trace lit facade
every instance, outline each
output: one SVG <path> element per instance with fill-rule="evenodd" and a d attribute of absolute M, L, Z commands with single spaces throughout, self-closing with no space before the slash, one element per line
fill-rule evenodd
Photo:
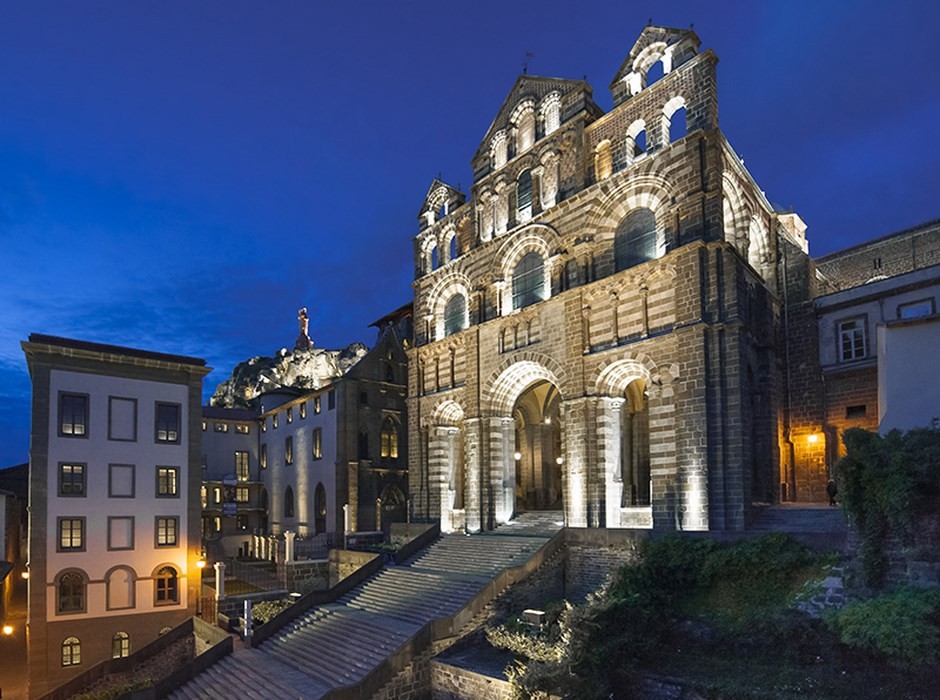
<path fill-rule="evenodd" d="M 29 583 L 28 641 L 30 696 L 37 696 L 101 661 L 130 653 L 193 614 L 199 589 L 200 523 L 201 398 L 203 377 L 210 371 L 202 360 L 32 334 L 23 344 L 33 385 L 30 462 Z"/>
<path fill-rule="evenodd" d="M 715 53 L 698 51 L 699 41 L 693 31 L 649 26 L 643 32 L 611 82 L 614 108 L 606 114 L 592 101 L 592 88 L 583 81 L 520 76 L 471 160 L 475 176 L 469 197 L 440 181 L 433 181 L 419 216 L 420 231 L 414 240 L 416 348 L 410 351 L 409 382 L 410 487 L 418 516 L 441 520 L 444 530 L 489 529 L 527 508 L 558 508 L 570 527 L 740 530 L 746 526 L 752 502 L 819 498 L 827 472 L 799 450 L 800 436 L 818 430 L 820 419 L 815 405 L 798 410 L 797 380 L 783 364 L 789 351 L 816 356 L 812 298 L 817 292 L 802 221 L 795 213 L 775 211 L 719 129 Z M 812 335 L 788 337 L 792 313 Z"/>

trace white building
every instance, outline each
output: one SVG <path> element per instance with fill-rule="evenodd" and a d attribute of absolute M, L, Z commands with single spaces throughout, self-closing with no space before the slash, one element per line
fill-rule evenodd
<path fill-rule="evenodd" d="M 23 344 L 33 385 L 30 460 L 29 616 L 28 621 L 30 696 L 38 696 L 104 659 L 127 655 L 193 614 L 201 580 L 197 566 L 200 557 L 201 399 L 203 377 L 210 371 L 203 360 L 34 334 Z"/>

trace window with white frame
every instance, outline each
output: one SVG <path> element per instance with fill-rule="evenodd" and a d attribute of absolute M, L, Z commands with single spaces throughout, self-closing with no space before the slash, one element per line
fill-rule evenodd
<path fill-rule="evenodd" d="M 155 524 L 155 543 L 157 547 L 174 547 L 178 545 L 178 537 L 179 521 L 178 517 L 173 516 L 169 517 L 157 517 Z"/>
<path fill-rule="evenodd" d="M 837 324 L 839 362 L 849 362 L 863 359 L 866 354 L 865 321 L 864 317 L 858 317 L 842 321 Z"/>

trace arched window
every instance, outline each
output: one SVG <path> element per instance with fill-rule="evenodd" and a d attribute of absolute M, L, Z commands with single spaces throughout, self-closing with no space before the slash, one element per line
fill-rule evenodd
<path fill-rule="evenodd" d="M 108 610 L 133 608 L 135 604 L 135 598 L 136 578 L 133 570 L 125 567 L 117 567 L 107 573 L 106 577 L 107 605 Z"/>
<path fill-rule="evenodd" d="M 430 249 L 429 253 L 430 267 L 431 270 L 436 270 L 439 266 L 439 253 L 437 245 L 433 245 Z"/>
<path fill-rule="evenodd" d="M 517 131 L 517 144 L 516 153 L 521 153 L 531 147 L 535 142 L 536 123 L 534 110 L 530 107 L 523 112 L 518 118 Z"/>
<path fill-rule="evenodd" d="M 532 174 L 530 170 L 525 170 L 520 175 L 517 182 L 517 210 L 521 219 L 526 220 L 531 217 L 532 209 L 532 197 L 533 187 Z"/>
<path fill-rule="evenodd" d="M 626 165 L 630 165 L 645 154 L 647 150 L 646 128 L 644 120 L 640 119 L 632 123 L 627 131 L 625 142 L 625 157 Z"/>
<path fill-rule="evenodd" d="M 496 170 L 506 164 L 508 157 L 508 142 L 506 134 L 503 130 L 495 134 L 491 142 L 491 155 L 493 167 Z"/>
<path fill-rule="evenodd" d="M 60 613 L 80 613 L 85 611 L 85 594 L 86 586 L 84 577 L 80 572 L 72 571 L 64 574 L 60 577 L 57 589 L 57 599 L 58 597 L 57 610 Z"/>
<path fill-rule="evenodd" d="M 543 300 L 544 282 L 544 274 L 542 257 L 534 251 L 525 255 L 515 267 L 512 277 L 512 309 L 519 309 Z"/>
<path fill-rule="evenodd" d="M 645 75 L 645 85 L 648 87 L 658 81 L 665 75 L 665 68 L 662 60 L 658 60 L 650 66 Z"/>
<path fill-rule="evenodd" d="M 594 164 L 595 180 L 598 182 L 609 177 L 613 171 L 613 167 L 611 142 L 606 139 L 599 143 L 595 149 L 594 158 Z"/>
<path fill-rule="evenodd" d="M 681 107 L 671 115 L 669 123 L 669 142 L 672 143 L 685 137 L 687 133 L 687 122 L 686 107 Z"/>
<path fill-rule="evenodd" d="M 455 260 L 459 256 L 458 239 L 457 235 L 455 234 L 450 237 L 449 243 L 449 260 Z"/>
<path fill-rule="evenodd" d="M 112 638 L 112 658 L 115 659 L 128 657 L 130 653 L 130 639 L 128 633 L 119 630 Z"/>
<path fill-rule="evenodd" d="M 466 327 L 466 301 L 464 296 L 458 293 L 452 296 L 445 305 L 444 312 L 444 335 L 448 336 L 458 332 Z"/>
<path fill-rule="evenodd" d="M 155 595 L 155 606 L 179 604 L 179 587 L 178 572 L 171 566 L 164 566 L 158 570 L 154 577 Z"/>
<path fill-rule="evenodd" d="M 671 99 L 664 105 L 663 112 L 663 143 L 671 143 L 684 137 L 687 131 L 687 117 L 685 105 L 685 99 L 681 96 L 676 96 Z"/>
<path fill-rule="evenodd" d="M 388 416 L 383 423 L 381 433 L 381 457 L 388 459 L 398 459 L 398 431 L 395 422 Z"/>
<path fill-rule="evenodd" d="M 314 502 L 315 522 L 315 535 L 326 531 L 327 507 L 326 491 L 322 483 L 318 483 L 315 490 Z"/>
<path fill-rule="evenodd" d="M 80 640 L 76 637 L 69 637 L 62 642 L 61 653 L 62 651 L 61 664 L 63 667 L 81 665 L 81 645 Z"/>
<path fill-rule="evenodd" d="M 635 210 L 626 217 L 618 227 L 615 237 L 615 268 L 617 272 L 653 259 L 657 257 L 655 217 L 651 210 L 643 208 Z"/>
<path fill-rule="evenodd" d="M 549 135 L 558 129 L 560 125 L 560 115 L 561 99 L 559 93 L 553 92 L 544 98 L 541 109 L 544 122 L 544 131 L 545 135 Z"/>
<path fill-rule="evenodd" d="M 290 518 L 294 517 L 294 495 L 292 487 L 288 486 L 285 490 L 284 497 L 284 518 Z"/>

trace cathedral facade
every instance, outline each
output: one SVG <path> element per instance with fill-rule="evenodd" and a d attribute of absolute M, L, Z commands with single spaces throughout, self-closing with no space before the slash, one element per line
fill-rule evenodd
<path fill-rule="evenodd" d="M 800 336 L 789 329 L 788 303 L 811 309 L 813 291 L 804 225 L 796 214 L 776 212 L 719 129 L 715 53 L 699 51 L 699 39 L 692 30 L 647 26 L 610 83 L 614 108 L 605 114 L 594 102 L 587 82 L 523 75 L 515 83 L 472 160 L 474 180 L 469 197 L 438 179 L 432 183 L 419 216 L 420 231 L 415 238 L 415 347 L 409 350 L 409 482 L 415 517 L 440 520 L 444 531 L 490 529 L 527 509 L 562 510 L 568 527 L 741 530 L 746 526 L 751 503 L 818 495 L 825 486 L 826 462 L 801 457 L 799 437 L 816 429 L 795 411 L 798 378 L 789 377 L 786 356 Z"/>

